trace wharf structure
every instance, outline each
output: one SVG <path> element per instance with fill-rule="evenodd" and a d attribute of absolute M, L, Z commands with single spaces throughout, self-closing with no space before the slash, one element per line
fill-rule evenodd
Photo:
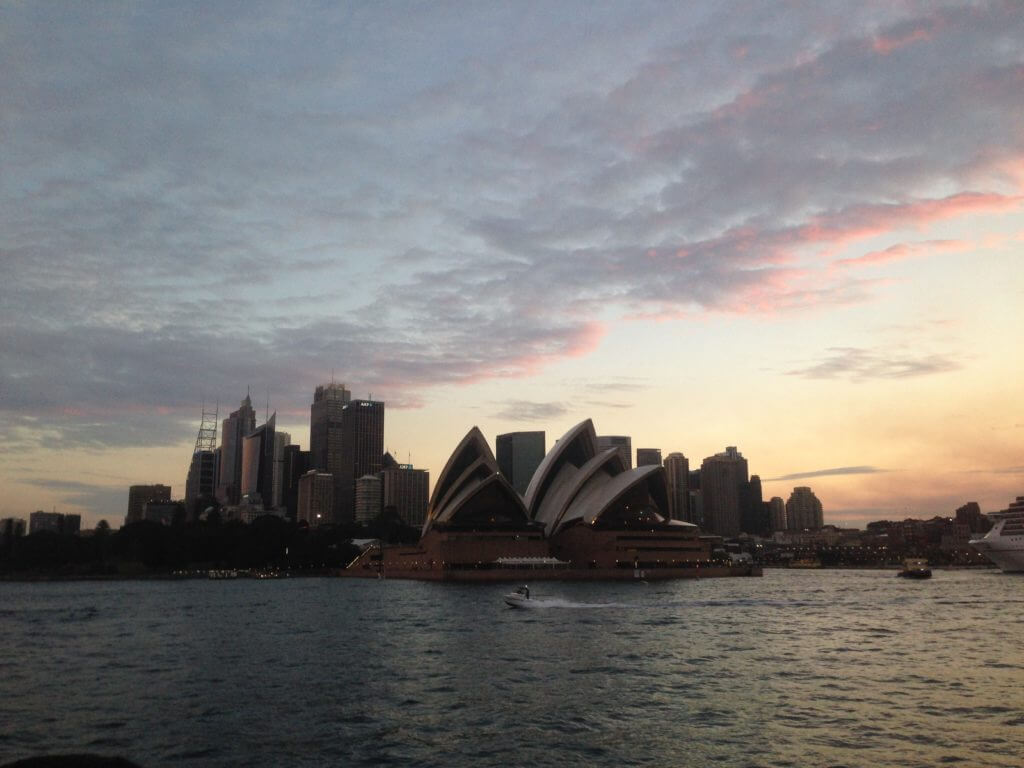
<path fill-rule="evenodd" d="M 719 537 L 703 536 L 695 524 L 671 519 L 665 468 L 659 464 L 628 468 L 617 445 L 601 449 L 592 421 L 588 418 L 568 431 L 543 458 L 522 497 L 502 473 L 481 431 L 474 426 L 453 451 L 432 492 L 420 540 L 414 545 L 377 545 L 366 548 L 342 574 L 348 576 L 454 581 L 588 580 L 663 579 L 761 574 L 759 569 L 748 564 L 735 566 L 712 560 L 712 547 Z"/>

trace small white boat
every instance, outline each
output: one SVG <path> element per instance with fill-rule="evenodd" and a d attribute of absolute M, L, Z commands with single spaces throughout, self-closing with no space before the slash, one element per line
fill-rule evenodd
<path fill-rule="evenodd" d="M 529 587 L 525 585 L 518 588 L 514 591 L 504 596 L 504 601 L 509 607 L 518 608 L 531 608 L 535 605 L 531 600 Z"/>

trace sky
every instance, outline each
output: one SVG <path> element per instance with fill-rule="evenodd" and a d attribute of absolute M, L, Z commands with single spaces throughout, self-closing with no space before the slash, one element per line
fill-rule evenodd
<path fill-rule="evenodd" d="M 385 444 L 397 458 L 437 474 L 462 436 L 476 424 L 491 441 L 501 432 L 545 429 L 548 445 L 584 417 L 598 430 L 699 461 L 735 444 L 762 478 L 766 498 L 809 484 L 823 502 L 826 523 L 858 527 L 871 520 L 946 515 L 972 499 L 991 512 L 1024 492 L 1024 14 L 1018 2 L 355 2 L 0 2 L 0 518 L 53 509 L 121 524 L 131 484 L 164 483 L 180 498 L 204 404 L 225 418 L 250 390 L 260 418 L 272 410 L 293 441 L 308 447 L 309 407 L 315 387 L 335 377 L 356 395 L 386 401 Z"/>

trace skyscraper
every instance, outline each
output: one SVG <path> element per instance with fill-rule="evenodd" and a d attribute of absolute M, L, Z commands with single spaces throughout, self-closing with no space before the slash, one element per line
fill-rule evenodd
<path fill-rule="evenodd" d="M 286 487 L 284 471 L 285 465 L 285 450 L 290 444 L 290 434 L 276 430 L 274 438 L 272 494 L 271 505 L 274 509 L 285 507 L 285 493 Z"/>
<path fill-rule="evenodd" d="M 752 474 L 748 482 L 742 484 L 740 488 L 740 523 L 741 531 L 752 535 L 765 536 L 770 532 L 770 522 L 768 511 L 763 502 L 763 495 L 760 477 Z"/>
<path fill-rule="evenodd" d="M 623 461 L 623 466 L 627 469 L 632 468 L 632 456 L 631 437 L 627 436 L 597 436 L 598 449 L 603 450 L 613 447 L 618 449 Z"/>
<path fill-rule="evenodd" d="M 700 478 L 703 506 L 704 526 L 707 531 L 726 537 L 734 537 L 740 533 L 740 500 L 741 486 L 748 482 L 748 467 L 746 459 L 739 453 L 735 446 L 728 446 L 726 451 L 704 459 L 700 472 Z"/>
<path fill-rule="evenodd" d="M 310 469 L 310 451 L 302 451 L 299 445 L 288 445 L 284 447 L 283 468 L 283 505 L 287 511 L 287 517 L 297 521 L 298 499 L 298 488 L 299 478 Z"/>
<path fill-rule="evenodd" d="M 823 525 L 823 509 L 820 501 L 809 487 L 795 487 L 786 505 L 787 530 L 820 529 Z"/>
<path fill-rule="evenodd" d="M 662 465 L 662 460 L 661 449 L 655 448 L 640 448 L 636 449 L 637 466 Z"/>
<path fill-rule="evenodd" d="M 690 518 L 689 499 L 689 461 L 681 452 L 672 452 L 665 458 L 664 463 L 673 519 L 691 522 L 695 522 Z"/>
<path fill-rule="evenodd" d="M 771 498 L 768 503 L 771 521 L 772 531 L 782 531 L 787 529 L 785 503 L 781 497 L 776 496 Z"/>
<path fill-rule="evenodd" d="M 375 475 L 381 471 L 384 452 L 384 402 L 365 400 L 352 400 L 342 407 L 341 430 L 341 457 L 339 469 L 341 476 L 340 482 L 336 482 L 336 493 L 341 492 L 341 498 L 335 498 L 336 522 L 353 522 L 355 514 L 355 479 L 368 475 Z"/>
<path fill-rule="evenodd" d="M 229 505 L 238 504 L 241 495 L 242 451 L 244 438 L 256 429 L 256 417 L 248 392 L 238 409 L 222 422 L 220 467 L 217 497 L 222 504 Z"/>
<path fill-rule="evenodd" d="M 262 504 L 266 510 L 273 507 L 273 490 L 276 411 L 268 421 L 243 439 L 242 462 L 242 475 L 239 494 L 253 504 Z"/>
<path fill-rule="evenodd" d="M 496 458 L 499 469 L 520 495 L 524 496 L 529 483 L 545 454 L 545 431 L 523 431 L 498 435 L 496 439 Z"/>
<path fill-rule="evenodd" d="M 343 495 L 342 488 L 342 436 L 344 407 L 351 401 L 351 394 L 344 385 L 333 382 L 316 387 L 311 407 L 310 426 L 310 468 L 331 474 L 334 484 L 334 491 L 331 496 L 333 507 L 330 520 L 324 522 L 340 522 L 339 506 Z"/>
<path fill-rule="evenodd" d="M 185 491 L 185 506 L 187 515 L 193 518 L 213 501 L 217 484 L 218 452 L 203 450 L 193 454 L 187 477 Z"/>

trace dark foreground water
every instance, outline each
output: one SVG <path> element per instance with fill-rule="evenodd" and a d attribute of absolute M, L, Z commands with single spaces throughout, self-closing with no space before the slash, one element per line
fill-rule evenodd
<path fill-rule="evenodd" d="M 421 765 L 882 766 L 1021 766 L 1024 762 L 1024 579 L 989 571 L 938 571 L 930 582 L 904 581 L 889 571 L 770 571 L 764 577 L 648 584 L 534 584 L 534 593 L 559 598 L 558 607 L 533 611 L 507 610 L 500 600 L 509 587 L 320 579 L 159 582 L 0 584 L 0 763 L 45 752 L 85 751 L 124 755 L 147 766 Z"/>

